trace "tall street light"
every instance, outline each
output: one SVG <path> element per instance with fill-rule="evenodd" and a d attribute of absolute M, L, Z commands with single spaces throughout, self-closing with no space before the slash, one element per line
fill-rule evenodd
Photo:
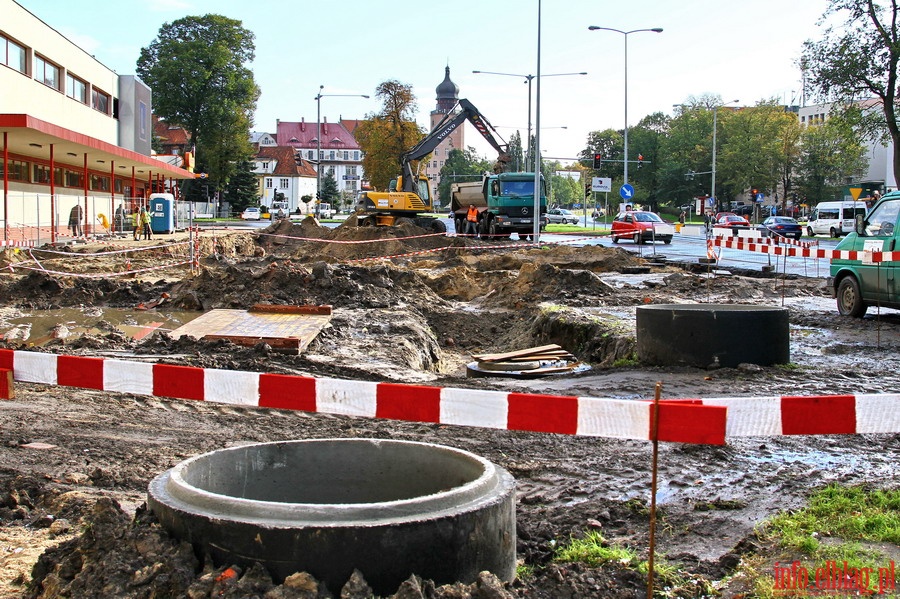
<path fill-rule="evenodd" d="M 626 31 L 613 28 L 595 26 L 591 25 L 588 29 L 592 31 L 598 30 L 611 31 L 619 33 L 623 35 L 625 41 L 624 48 L 625 69 L 624 73 L 625 101 L 624 149 L 624 183 L 628 184 L 628 94 L 627 75 L 628 71 L 627 48 L 628 48 L 627 41 L 629 34 L 640 32 L 650 32 L 659 33 L 664 32 L 662 28 L 639 29 Z"/>
<path fill-rule="evenodd" d="M 714 206 L 718 207 L 718 202 L 716 198 L 716 180 L 717 134 L 717 112 L 719 108 L 725 106 L 739 102 L 739 100 L 733 100 L 713 107 L 713 114 L 714 118 L 713 123 L 712 153 L 711 182 L 711 196 L 714 202 Z"/>
<path fill-rule="evenodd" d="M 316 199 L 320 199 L 322 162 L 321 153 L 321 98 L 326 97 L 356 97 L 369 98 L 369 95 L 357 94 L 323 94 L 320 92 L 324 89 L 324 85 L 320 85 L 319 92 L 315 98 L 317 102 L 317 134 L 316 139 L 317 143 L 316 162 L 317 173 L 316 184 Z"/>
<path fill-rule="evenodd" d="M 488 74 L 518 77 L 522 77 L 528 85 L 528 136 L 526 142 L 526 148 L 530 149 L 531 143 L 532 121 L 532 80 L 538 76 L 531 74 L 520 74 L 493 72 L 477 70 L 471 71 L 476 74 Z M 570 73 L 563 73 L 545 74 L 539 75 L 542 77 L 580 75 L 587 75 L 587 72 L 574 72 Z M 528 162 L 526 155 L 526 163 Z"/>

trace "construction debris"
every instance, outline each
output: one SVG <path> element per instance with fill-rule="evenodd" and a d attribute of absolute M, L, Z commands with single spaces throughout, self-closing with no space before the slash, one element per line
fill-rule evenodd
<path fill-rule="evenodd" d="M 572 372 L 580 365 L 575 356 L 558 345 L 554 344 L 540 346 L 508 352 L 489 354 L 472 354 L 476 361 L 467 365 L 467 377 L 500 376 L 527 378 Z"/>

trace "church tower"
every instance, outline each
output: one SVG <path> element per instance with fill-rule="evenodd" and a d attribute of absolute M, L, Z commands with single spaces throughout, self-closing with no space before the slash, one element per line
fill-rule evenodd
<path fill-rule="evenodd" d="M 436 147 L 426 168 L 425 172 L 432 185 L 432 189 L 435 193 L 440 181 L 440 171 L 447 159 L 451 150 L 456 149 L 464 150 L 464 126 L 460 126 Z M 436 88 L 436 107 L 430 114 L 430 126 L 432 131 L 443 118 L 453 110 L 459 98 L 459 88 L 450 78 L 450 67 L 446 66 L 444 79 Z"/>

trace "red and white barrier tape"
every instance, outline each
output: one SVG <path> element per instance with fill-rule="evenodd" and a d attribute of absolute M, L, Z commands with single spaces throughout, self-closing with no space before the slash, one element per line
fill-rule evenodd
<path fill-rule="evenodd" d="M 32 240 L 19 241 L 13 240 L 0 240 L 0 247 L 35 247 L 35 242 Z"/>
<path fill-rule="evenodd" d="M 590 397 L 548 395 L 361 381 L 211 369 L 197 367 L 0 349 L 0 369 L 12 370 L 16 381 L 257 407 L 289 409 L 342 415 L 500 429 L 643 440 L 652 440 L 652 402 Z M 658 440 L 686 443 L 724 444 L 726 437 L 748 436 L 900 433 L 900 394 L 871 395 L 729 398 L 664 400 L 660 402 Z"/>
<path fill-rule="evenodd" d="M 791 257 L 803 257 L 823 259 L 859 260 L 869 263 L 900 261 L 900 251 L 890 252 L 816 249 L 809 247 L 791 247 L 766 243 L 759 243 L 738 238 L 717 237 L 712 240 L 713 244 L 719 247 Z"/>

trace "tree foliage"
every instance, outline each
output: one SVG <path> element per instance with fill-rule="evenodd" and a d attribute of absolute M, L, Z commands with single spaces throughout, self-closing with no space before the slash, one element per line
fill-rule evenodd
<path fill-rule="evenodd" d="M 509 164 L 511 170 L 518 171 L 527 171 L 528 167 L 525 163 L 525 155 L 520 132 L 516 131 L 510 138 L 508 145 L 507 152 L 510 158 Z"/>
<path fill-rule="evenodd" d="M 153 89 L 153 112 L 168 122 L 183 127 L 196 147 L 198 166 L 204 166 L 221 188 L 235 171 L 237 163 L 252 154 L 248 133 L 259 92 L 248 64 L 254 57 L 254 35 L 237 21 L 220 15 L 210 14 L 203 16 L 190 16 L 163 25 L 150 45 L 141 49 L 136 71 L 139 77 Z"/>
<path fill-rule="evenodd" d="M 804 70 L 807 89 L 822 100 L 838 103 L 837 111 L 849 109 L 863 101 L 863 109 L 858 125 L 863 132 L 873 139 L 884 141 L 889 138 L 896 148 L 900 148 L 900 125 L 897 120 L 897 106 L 898 64 L 900 60 L 900 23 L 897 0 L 891 0 L 887 3 L 874 0 L 830 0 L 822 21 L 844 17 L 842 25 L 826 27 L 822 40 L 805 42 L 801 65 Z M 900 152 L 894 152 L 893 167 L 895 178 L 900 174 Z"/>
<path fill-rule="evenodd" d="M 322 178 L 321 200 L 335 205 L 339 204 L 340 194 L 337 182 L 334 176 L 331 172 L 327 172 Z"/>
<path fill-rule="evenodd" d="M 257 205 L 259 201 L 259 180 L 257 176 L 254 172 L 255 164 L 248 160 L 243 160 L 238 163 L 234 174 L 225 187 L 222 198 L 229 203 L 233 211 L 239 212 L 248 206 Z"/>
<path fill-rule="evenodd" d="M 401 157 L 418 143 L 426 135 L 414 120 L 417 109 L 416 100 L 411 86 L 395 80 L 388 80 L 378 85 L 375 96 L 383 103 L 380 112 L 368 115 L 355 131 L 355 136 L 363 153 L 362 166 L 371 184 L 377 189 L 385 190 L 391 180 L 400 174 Z M 413 171 L 417 170 L 418 164 L 413 164 Z M 428 156 L 421 161 L 426 162 Z"/>
<path fill-rule="evenodd" d="M 847 179 L 864 171 L 867 165 L 866 150 L 860 142 L 850 123 L 839 117 L 834 116 L 822 124 L 809 126 L 803 130 L 801 143 L 802 151 L 798 162 L 799 184 L 796 189 L 800 197 L 807 203 L 839 197 L 841 190 Z"/>

